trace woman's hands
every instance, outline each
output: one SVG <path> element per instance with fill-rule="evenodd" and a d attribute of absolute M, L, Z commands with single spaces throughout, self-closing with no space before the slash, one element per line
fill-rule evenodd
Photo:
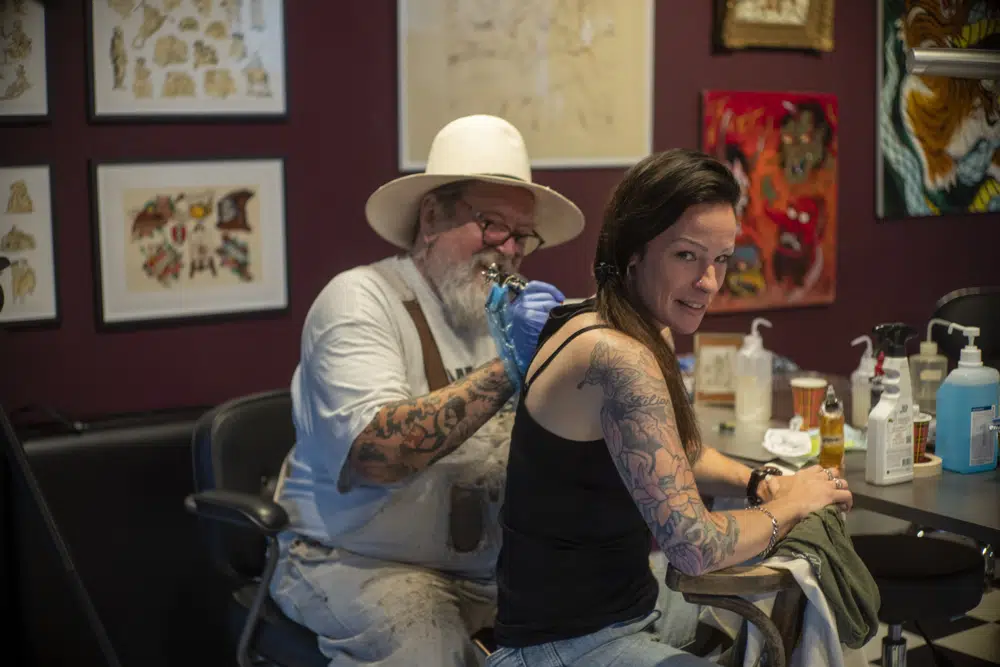
<path fill-rule="evenodd" d="M 796 515 L 800 519 L 831 504 L 836 504 L 845 511 L 849 511 L 853 504 L 853 497 L 845 480 L 841 478 L 839 469 L 825 469 L 817 465 L 802 469 L 794 475 L 777 477 L 768 477 L 762 485 L 767 491 L 763 500 L 786 503 L 792 508 Z"/>

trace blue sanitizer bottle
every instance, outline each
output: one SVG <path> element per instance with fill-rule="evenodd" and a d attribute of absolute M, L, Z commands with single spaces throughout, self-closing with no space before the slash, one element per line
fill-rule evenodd
<path fill-rule="evenodd" d="M 969 327 L 950 323 L 948 331 L 959 328 L 969 340 L 961 352 L 958 367 L 949 374 L 937 391 L 937 421 L 935 454 L 942 459 L 942 467 L 946 470 L 962 473 L 973 473 L 991 470 L 997 467 L 997 432 L 990 428 L 993 419 L 997 417 L 1000 400 L 1000 371 L 982 364 L 981 351 L 973 344 L 980 331 L 977 327 Z"/>

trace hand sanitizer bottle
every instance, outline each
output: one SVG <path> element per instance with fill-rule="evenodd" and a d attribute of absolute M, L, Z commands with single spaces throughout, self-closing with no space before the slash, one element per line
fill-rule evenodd
<path fill-rule="evenodd" d="M 936 411 L 936 394 L 938 389 L 948 373 L 948 358 L 939 353 L 937 343 L 932 340 L 931 335 L 932 328 L 934 324 L 948 325 L 952 322 L 936 318 L 929 321 L 927 329 L 927 336 L 925 341 L 921 341 L 919 353 L 909 357 L 914 402 L 920 405 L 923 411 L 933 415 Z"/>
<path fill-rule="evenodd" d="M 772 353 L 764 348 L 758 329 L 759 325 L 773 327 L 769 320 L 762 318 L 753 319 L 750 334 L 744 337 L 744 342 L 735 359 L 735 406 L 736 420 L 744 422 L 769 422 L 772 414 Z"/>
<path fill-rule="evenodd" d="M 962 330 L 969 342 L 961 351 L 958 367 L 950 373 L 937 391 L 937 420 L 935 454 L 942 458 L 942 469 L 962 473 L 972 473 L 991 470 L 997 467 L 997 434 L 989 428 L 997 413 L 1000 400 L 1000 372 L 983 364 L 980 350 L 974 344 L 980 328 L 951 323 L 948 328 L 949 333 L 954 329 Z"/>
<path fill-rule="evenodd" d="M 875 371 L 876 362 L 872 353 L 872 342 L 870 336 L 864 335 L 853 340 L 850 345 L 854 346 L 863 343 L 868 344 L 857 368 L 851 375 L 851 423 L 855 428 L 862 429 L 866 428 L 869 413 L 871 409 L 872 381 Z"/>

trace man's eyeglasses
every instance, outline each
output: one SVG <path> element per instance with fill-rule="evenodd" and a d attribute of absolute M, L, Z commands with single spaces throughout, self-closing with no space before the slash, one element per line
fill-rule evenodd
<path fill-rule="evenodd" d="M 512 236 L 522 256 L 530 254 L 544 244 L 544 240 L 538 233 L 533 231 L 522 234 L 514 233 L 501 216 L 494 214 L 482 213 L 475 210 L 467 202 L 461 201 L 471 209 L 475 220 L 482 230 L 482 241 L 484 246 L 497 247 L 506 242 Z"/>

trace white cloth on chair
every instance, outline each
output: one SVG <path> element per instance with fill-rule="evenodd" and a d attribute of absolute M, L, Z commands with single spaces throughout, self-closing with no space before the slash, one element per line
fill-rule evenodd
<path fill-rule="evenodd" d="M 849 648 L 841 643 L 835 619 L 809 562 L 803 558 L 773 557 L 760 564 L 776 569 L 784 569 L 790 571 L 807 597 L 799 642 L 788 661 L 789 667 L 866 667 L 868 663 L 862 650 Z M 738 632 L 743 618 L 734 612 L 707 606 L 702 613 L 702 621 L 715 626 L 733 638 Z M 744 667 L 754 666 L 761 652 L 762 641 L 760 631 L 750 623 L 748 633 Z M 759 596 L 746 597 L 769 617 L 777 594 L 772 593 Z"/>

